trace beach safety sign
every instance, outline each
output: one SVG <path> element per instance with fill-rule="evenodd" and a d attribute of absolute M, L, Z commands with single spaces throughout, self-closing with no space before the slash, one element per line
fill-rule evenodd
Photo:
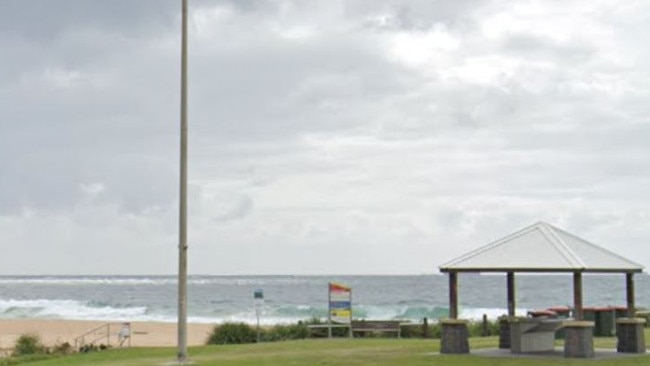
<path fill-rule="evenodd" d="M 256 289 L 254 292 L 254 306 L 256 314 L 259 319 L 259 315 L 264 305 L 264 297 L 263 290 L 261 289 Z"/>
<path fill-rule="evenodd" d="M 344 324 L 350 324 L 352 317 L 352 308 L 351 304 L 352 300 L 352 292 L 350 287 L 337 283 L 329 283 L 329 318 L 330 322 Z"/>

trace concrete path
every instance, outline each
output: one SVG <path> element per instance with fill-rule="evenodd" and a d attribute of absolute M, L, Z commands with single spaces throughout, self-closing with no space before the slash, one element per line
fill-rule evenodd
<path fill-rule="evenodd" d="M 508 349 L 498 349 L 494 348 L 486 349 L 473 349 L 470 354 L 473 355 L 485 357 L 504 358 L 542 359 L 551 359 L 564 358 L 564 351 L 562 347 L 555 347 L 557 348 L 553 351 L 514 354 Z M 592 359 L 611 359 L 637 357 L 647 357 L 649 354 L 625 353 L 619 353 L 614 349 L 595 349 L 595 355 Z"/>

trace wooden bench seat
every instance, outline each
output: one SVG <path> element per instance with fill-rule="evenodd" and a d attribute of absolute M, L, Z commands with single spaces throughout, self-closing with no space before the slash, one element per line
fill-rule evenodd
<path fill-rule="evenodd" d="M 395 332 L 398 338 L 402 337 L 401 334 L 400 322 L 395 320 L 353 320 L 351 324 L 352 332 L 356 332 L 360 333 L 369 332 L 375 333 L 386 332 Z"/>

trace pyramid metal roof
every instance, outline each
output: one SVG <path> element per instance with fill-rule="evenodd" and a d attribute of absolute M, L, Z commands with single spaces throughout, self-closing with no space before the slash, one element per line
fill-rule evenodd
<path fill-rule="evenodd" d="M 444 264 L 439 267 L 442 272 L 502 272 L 506 271 L 521 272 L 629 272 L 642 272 L 644 267 L 621 256 L 544 222 L 539 222 L 489 244 L 470 252 Z"/>

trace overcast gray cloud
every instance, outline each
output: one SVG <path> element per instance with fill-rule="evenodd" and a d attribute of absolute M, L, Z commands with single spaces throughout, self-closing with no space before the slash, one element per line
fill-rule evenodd
<path fill-rule="evenodd" d="M 645 46 L 650 5 L 640 1 L 579 1 L 567 3 L 544 1 L 228 1 L 190 0 L 190 272 L 219 274 L 433 273 L 442 262 L 539 220 L 547 221 L 649 266 L 650 260 L 648 218 L 649 149 L 650 52 Z M 0 2 L 0 172 L 0 232 L 4 246 L 0 274 L 175 273 L 177 251 L 180 0 L 98 1 L 7 0 Z"/>

